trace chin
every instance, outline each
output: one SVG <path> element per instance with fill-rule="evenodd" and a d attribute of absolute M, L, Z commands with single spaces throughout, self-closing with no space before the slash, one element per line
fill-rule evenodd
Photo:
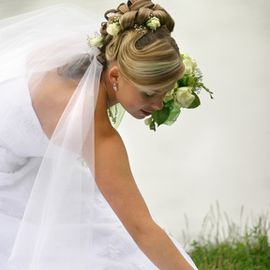
<path fill-rule="evenodd" d="M 131 114 L 134 118 L 139 119 L 143 119 L 146 117 L 144 115 L 132 114 Z"/>
<path fill-rule="evenodd" d="M 143 119 L 147 116 L 140 111 L 136 111 L 138 112 L 130 112 L 128 113 L 134 117 L 134 118 L 139 119 Z"/>
<path fill-rule="evenodd" d="M 137 119 L 143 119 L 147 116 L 137 116 L 139 117 L 134 117 Z"/>

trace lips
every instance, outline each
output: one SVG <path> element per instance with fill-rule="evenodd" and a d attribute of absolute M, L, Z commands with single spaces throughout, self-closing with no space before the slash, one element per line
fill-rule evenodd
<path fill-rule="evenodd" d="M 148 116 L 152 114 L 153 113 L 148 111 L 142 110 L 141 110 L 145 116 Z"/>

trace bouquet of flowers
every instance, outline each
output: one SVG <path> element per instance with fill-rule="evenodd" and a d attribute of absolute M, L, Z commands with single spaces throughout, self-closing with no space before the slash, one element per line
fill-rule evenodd
<path fill-rule="evenodd" d="M 177 119 L 181 112 L 181 109 L 184 108 L 192 109 L 198 107 L 200 104 L 200 100 L 198 96 L 202 88 L 209 93 L 211 98 L 213 98 L 213 93 L 203 84 L 202 79 L 202 74 L 200 70 L 197 66 L 196 61 L 186 54 L 181 54 L 182 59 L 185 66 L 185 70 L 184 74 L 182 78 L 178 80 L 174 88 L 165 95 L 163 102 L 163 108 L 151 114 L 151 116 L 145 120 L 146 125 L 148 125 L 150 129 L 156 131 L 156 128 L 162 124 L 170 125 L 174 123 Z"/>

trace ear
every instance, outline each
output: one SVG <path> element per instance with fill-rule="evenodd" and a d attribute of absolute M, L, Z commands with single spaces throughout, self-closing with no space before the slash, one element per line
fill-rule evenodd
<path fill-rule="evenodd" d="M 113 65 L 113 66 L 109 68 L 108 75 L 110 83 L 113 83 L 111 84 L 115 83 L 117 84 L 119 80 L 120 75 L 120 71 L 117 65 Z"/>

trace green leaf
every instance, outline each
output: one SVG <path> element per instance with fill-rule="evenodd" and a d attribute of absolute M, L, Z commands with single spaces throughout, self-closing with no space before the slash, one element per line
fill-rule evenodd
<path fill-rule="evenodd" d="M 186 74 L 185 76 L 178 81 L 178 85 L 179 87 L 192 86 L 196 85 L 197 81 L 197 78 L 192 74 Z"/>
<path fill-rule="evenodd" d="M 198 96 L 195 92 L 191 93 L 195 96 L 195 99 L 194 100 L 188 108 L 188 109 L 192 109 L 198 107 L 200 104 L 200 100 Z"/>
<path fill-rule="evenodd" d="M 156 125 L 154 120 L 150 123 L 149 128 L 150 126 L 150 130 L 152 130 L 156 131 Z"/>
<path fill-rule="evenodd" d="M 152 115 L 152 116 L 154 120 L 157 124 L 158 126 L 162 124 L 168 119 L 170 112 L 170 108 L 166 106 L 164 106 L 161 110 L 155 111 Z"/>
<path fill-rule="evenodd" d="M 188 82 L 189 76 L 185 75 L 184 74 L 183 78 L 181 78 L 178 82 L 178 86 L 181 87 L 188 86 Z"/>
<path fill-rule="evenodd" d="M 181 110 L 179 109 L 175 110 L 177 109 L 173 109 L 170 113 L 167 120 L 164 122 L 164 124 L 169 125 L 173 124 L 177 119 L 181 112 Z"/>
<path fill-rule="evenodd" d="M 171 110 L 174 106 L 174 99 L 172 99 L 168 101 L 163 103 L 165 108 L 169 108 Z"/>

